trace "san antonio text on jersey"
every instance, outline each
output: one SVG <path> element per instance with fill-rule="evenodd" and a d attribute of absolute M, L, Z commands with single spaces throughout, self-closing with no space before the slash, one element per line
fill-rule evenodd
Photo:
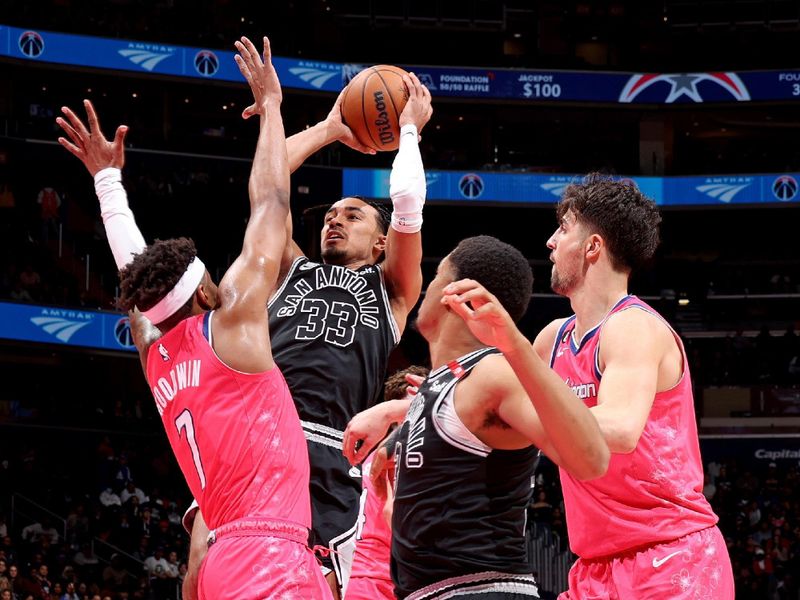
<path fill-rule="evenodd" d="M 399 340 L 399 332 L 393 316 L 380 266 L 366 266 L 356 270 L 340 266 L 315 263 L 301 256 L 293 264 L 283 283 L 268 304 L 272 354 L 287 381 L 302 421 L 325 426 L 342 432 L 351 417 L 374 403 L 381 394 L 389 354 Z"/>
<path fill-rule="evenodd" d="M 396 452 L 397 474 L 392 529 L 392 575 L 399 598 L 450 578 L 489 572 L 523 575 L 529 590 L 535 590 L 525 537 L 525 514 L 531 495 L 531 481 L 537 461 L 537 449 L 532 446 L 518 450 L 496 450 L 484 444 L 465 427 L 456 414 L 453 401 L 456 385 L 486 356 L 499 352 L 493 348 L 486 348 L 466 355 L 432 372 L 413 401 L 399 435 Z"/>

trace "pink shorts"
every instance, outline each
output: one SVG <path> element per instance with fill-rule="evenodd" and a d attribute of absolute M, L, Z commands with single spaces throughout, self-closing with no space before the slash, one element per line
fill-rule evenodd
<path fill-rule="evenodd" d="M 626 553 L 615 557 L 588 560 L 578 559 L 571 569 L 569 575 L 569 589 L 560 595 L 558 600 L 734 600 L 734 585 L 731 564 L 725 541 L 717 527 L 711 527 L 685 536 L 674 541 L 658 544 L 637 552 Z"/>
<path fill-rule="evenodd" d="M 278 598 L 288 598 L 300 600 L 332 600 L 330 588 L 312 551 L 306 544 L 308 531 L 300 526 L 284 523 L 276 528 L 253 520 L 242 520 L 218 528 L 199 572 L 198 600 L 258 600 Z"/>
<path fill-rule="evenodd" d="M 394 589 L 393 582 L 385 579 L 351 576 L 346 589 L 344 600 L 395 600 Z"/>

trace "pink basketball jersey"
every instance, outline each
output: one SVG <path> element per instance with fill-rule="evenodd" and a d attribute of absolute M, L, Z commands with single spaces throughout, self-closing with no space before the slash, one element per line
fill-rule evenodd
<path fill-rule="evenodd" d="M 391 581 L 390 566 L 391 536 L 391 528 L 383 513 L 384 501 L 379 498 L 369 477 L 373 456 L 371 454 L 362 466 L 362 480 L 363 490 L 361 500 L 361 510 L 357 526 L 356 545 L 350 575 L 351 579 L 355 577 L 361 577 Z"/>
<path fill-rule="evenodd" d="M 573 552 L 584 559 L 613 555 L 635 548 L 676 539 L 715 524 L 718 520 L 703 494 L 703 471 L 696 425 L 689 369 L 682 343 L 672 331 L 683 355 L 683 375 L 675 386 L 656 395 L 643 432 L 634 451 L 627 454 L 612 453 L 607 473 L 603 477 L 590 481 L 578 481 L 562 469 L 561 475 L 570 545 Z M 551 356 L 551 366 L 589 407 L 595 406 L 602 377 L 599 367 L 599 346 L 603 324 L 612 314 L 629 309 L 644 310 L 662 319 L 658 313 L 634 296 L 627 296 L 620 301 L 598 325 L 578 340 L 574 337 L 575 317 L 569 318 L 560 328 Z"/>
<path fill-rule="evenodd" d="M 292 398 L 280 370 L 276 367 L 264 373 L 248 374 L 229 368 L 217 357 L 209 342 L 213 312 L 185 319 L 150 347 L 147 359 L 147 378 L 175 456 L 210 529 L 246 517 L 260 517 L 287 520 L 310 528 L 309 467 L 306 443 Z"/>

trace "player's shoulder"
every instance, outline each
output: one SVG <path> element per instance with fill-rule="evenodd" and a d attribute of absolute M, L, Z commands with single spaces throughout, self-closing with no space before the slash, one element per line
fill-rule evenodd
<path fill-rule="evenodd" d="M 472 371 L 472 376 L 465 381 L 473 380 L 469 385 L 478 389 L 484 397 L 499 400 L 513 392 L 521 389 L 521 385 L 512 368 L 505 357 L 500 352 L 486 356 L 476 364 Z"/>
<path fill-rule="evenodd" d="M 541 330 L 534 340 L 533 347 L 542 360 L 549 361 L 550 355 L 559 332 L 566 322 L 573 317 L 566 317 L 557 319 L 552 321 Z"/>
<path fill-rule="evenodd" d="M 645 304 L 630 304 L 624 308 L 615 312 L 608 317 L 603 325 L 603 336 L 614 335 L 624 335 L 636 333 L 645 336 L 651 335 L 672 337 L 672 330 L 663 317 Z"/>

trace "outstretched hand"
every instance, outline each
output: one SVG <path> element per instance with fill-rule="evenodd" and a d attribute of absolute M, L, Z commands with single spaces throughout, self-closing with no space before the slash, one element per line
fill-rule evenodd
<path fill-rule="evenodd" d="M 234 45 L 239 52 L 234 58 L 240 71 L 247 81 L 254 96 L 254 103 L 244 109 L 242 116 L 245 120 L 256 114 L 263 114 L 269 101 L 282 102 L 282 92 L 280 82 L 271 60 L 271 50 L 270 43 L 267 37 L 263 36 L 263 59 L 250 39 L 243 36 L 240 41 L 236 41 Z"/>
<path fill-rule="evenodd" d="M 464 320 L 471 331 L 482 343 L 496 347 L 503 352 L 507 352 L 513 349 L 515 339 L 521 335 L 513 320 L 497 298 L 476 281 L 469 279 L 464 279 L 450 284 L 444 288 L 441 302 L 449 307 Z"/>
<path fill-rule="evenodd" d="M 65 106 L 61 109 L 66 118 L 58 117 L 56 122 L 68 136 L 69 140 L 64 137 L 59 137 L 58 142 L 71 153 L 81 160 L 89 172 L 93 176 L 102 169 L 112 167 L 122 169 L 125 161 L 124 150 L 124 140 L 129 128 L 123 124 L 118 127 L 113 141 L 109 142 L 102 133 L 98 118 L 92 103 L 88 100 L 84 100 L 83 104 L 87 114 L 88 129 L 80 119 L 72 110 Z"/>
<path fill-rule="evenodd" d="M 427 87 L 421 83 L 416 75 L 413 72 L 403 76 L 403 80 L 409 92 L 409 97 L 404 108 L 399 117 L 399 124 L 400 128 L 407 124 L 414 124 L 419 134 L 431 118 L 433 111 L 431 100 L 431 94 Z"/>

